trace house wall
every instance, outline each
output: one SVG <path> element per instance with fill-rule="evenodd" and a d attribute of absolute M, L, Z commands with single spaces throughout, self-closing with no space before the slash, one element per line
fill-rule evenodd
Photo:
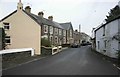
<path fill-rule="evenodd" d="M 63 43 L 61 44 L 66 44 L 66 30 L 63 30 L 62 34 L 63 32 Z"/>
<path fill-rule="evenodd" d="M 40 55 L 41 53 L 41 26 L 32 19 L 26 14 L 21 10 L 18 10 L 17 13 L 14 14 L 6 19 L 0 23 L 0 25 L 3 25 L 3 22 L 7 22 L 10 23 L 10 30 L 8 30 L 6 31 L 7 35 L 9 35 L 11 38 L 11 42 L 9 46 L 8 44 L 7 48 L 11 49 L 18 48 L 34 48 L 35 50 L 35 54 Z"/>
<path fill-rule="evenodd" d="M 103 53 L 104 47 L 104 45 L 103 38 L 104 40 L 103 35 L 103 27 L 101 28 L 100 29 L 96 31 L 96 50 L 101 53 Z"/>
<path fill-rule="evenodd" d="M 96 31 L 96 50 L 101 53 L 110 57 L 116 58 L 117 57 L 116 52 L 117 54 L 117 50 L 119 50 L 119 41 L 115 39 L 113 39 L 113 36 L 118 33 L 118 32 L 120 29 L 118 26 L 120 22 L 119 22 L 118 18 L 117 20 L 115 20 L 105 25 L 105 35 L 104 37 L 103 34 L 104 29 L 103 31 L 104 28 L 102 27 Z M 99 40 L 99 44 L 98 46 L 98 42 Z M 106 44 L 105 46 L 105 42 L 106 40 Z"/>
<path fill-rule="evenodd" d="M 67 44 L 72 44 L 74 42 L 73 37 L 73 31 L 74 30 L 71 29 L 67 30 L 66 34 L 66 38 Z"/>
<path fill-rule="evenodd" d="M 111 56 L 111 57 L 116 57 L 116 54 L 118 49 L 118 40 L 115 39 L 111 39 L 110 42 L 108 43 L 108 46 L 111 47 L 108 49 L 108 52 L 106 53 L 108 56 Z M 111 27 L 108 30 L 110 29 L 109 34 L 108 34 L 109 36 L 108 37 L 113 37 L 116 34 L 118 33 L 118 20 L 112 21 L 112 22 L 106 25 L 107 27 Z M 111 43 L 109 44 L 109 43 Z"/>
<path fill-rule="evenodd" d="M 80 39 L 80 43 L 82 43 L 82 41 L 89 42 L 91 42 L 90 38 L 91 40 L 91 37 L 90 36 L 84 33 L 81 33 L 79 39 Z"/>
<path fill-rule="evenodd" d="M 120 34 L 120 18 L 118 21 L 118 31 Z M 120 51 L 120 41 L 118 44 L 118 48 Z M 120 4 L 120 1 L 119 2 Z"/>
<path fill-rule="evenodd" d="M 80 32 L 76 31 L 74 31 L 74 43 L 80 44 Z"/>

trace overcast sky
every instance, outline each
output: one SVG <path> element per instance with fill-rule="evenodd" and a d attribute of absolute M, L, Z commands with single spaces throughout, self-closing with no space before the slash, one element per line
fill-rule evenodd
<path fill-rule="evenodd" d="M 52 15 L 54 17 L 53 20 L 60 23 L 69 22 L 71 22 L 73 26 L 74 30 L 79 28 L 79 24 L 81 24 L 81 31 L 87 33 L 89 35 L 91 35 L 91 32 L 92 28 L 99 26 L 103 21 L 106 17 L 107 13 L 108 15 L 109 10 L 113 8 L 114 7 L 118 4 L 119 0 L 21 0 L 24 6 L 24 7 L 28 5 L 32 6 L 31 7 L 31 12 L 35 14 L 36 14 L 40 11 L 43 11 L 44 13 L 44 17 L 47 18 L 48 18 L 48 16 Z M 12 12 L 17 9 L 17 2 L 20 0 L 0 0 L 0 19 L 4 18 L 4 17 Z"/>

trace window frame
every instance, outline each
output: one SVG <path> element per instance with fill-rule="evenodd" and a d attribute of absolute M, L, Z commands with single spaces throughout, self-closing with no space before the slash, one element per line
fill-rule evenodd
<path fill-rule="evenodd" d="M 3 23 L 4 26 L 3 26 L 5 30 L 10 30 L 10 23 L 4 22 Z"/>
<path fill-rule="evenodd" d="M 44 33 L 48 33 L 48 25 L 44 25 Z"/>
<path fill-rule="evenodd" d="M 11 44 L 11 37 L 9 36 L 5 36 L 5 42 L 7 44 Z M 7 41 L 9 40 L 9 42 L 6 42 Z"/>

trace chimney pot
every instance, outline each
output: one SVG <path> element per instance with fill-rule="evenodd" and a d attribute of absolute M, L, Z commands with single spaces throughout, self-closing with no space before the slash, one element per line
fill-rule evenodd
<path fill-rule="evenodd" d="M 43 17 L 44 13 L 42 11 L 38 13 L 38 16 Z"/>
<path fill-rule="evenodd" d="M 48 19 L 52 21 L 53 21 L 53 16 L 49 16 Z"/>
<path fill-rule="evenodd" d="M 25 9 L 26 12 L 31 13 L 31 7 L 30 6 L 26 6 Z"/>

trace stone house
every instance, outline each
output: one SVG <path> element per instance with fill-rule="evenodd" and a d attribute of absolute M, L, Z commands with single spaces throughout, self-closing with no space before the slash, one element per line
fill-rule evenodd
<path fill-rule="evenodd" d="M 101 25 L 102 26 L 97 27 L 94 32 L 95 32 L 95 38 L 96 40 L 95 41 L 96 45 L 96 49 L 95 47 L 96 51 L 97 51 L 103 54 L 113 58 L 117 58 L 117 54 L 120 49 L 120 16 L 117 17 L 111 21 Z"/>
<path fill-rule="evenodd" d="M 80 44 L 81 36 L 80 37 L 80 32 L 77 31 L 79 30 L 75 30 L 74 33 L 74 43 L 79 44 Z"/>
<path fill-rule="evenodd" d="M 60 23 L 60 25 L 64 28 L 63 33 L 63 44 L 72 44 L 74 41 L 73 34 L 74 36 L 73 31 L 74 33 L 73 28 L 73 27 L 71 22 L 67 22 L 65 23 Z"/>

